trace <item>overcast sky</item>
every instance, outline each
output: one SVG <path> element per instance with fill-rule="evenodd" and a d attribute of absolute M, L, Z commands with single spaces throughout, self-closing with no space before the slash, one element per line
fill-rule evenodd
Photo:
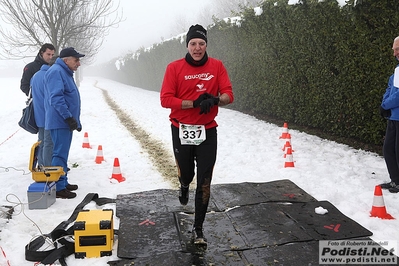
<path fill-rule="evenodd" d="M 142 1 L 120 0 L 120 6 L 123 11 L 123 15 L 125 20 L 120 23 L 118 28 L 112 28 L 109 35 L 105 37 L 103 45 L 95 63 L 107 61 L 124 54 L 129 51 L 135 51 L 141 47 L 148 47 L 155 43 L 161 42 L 162 38 L 167 39 L 171 37 L 178 19 L 184 17 L 193 24 L 197 24 L 198 14 L 203 11 L 205 7 L 210 7 L 211 0 L 194 1 L 180 0 L 146 0 Z"/>

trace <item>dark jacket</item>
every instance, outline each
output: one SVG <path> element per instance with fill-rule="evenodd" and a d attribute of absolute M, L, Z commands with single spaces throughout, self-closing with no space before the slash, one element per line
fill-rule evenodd
<path fill-rule="evenodd" d="M 47 64 L 39 53 L 38 53 L 34 61 L 30 63 L 29 63 L 24 67 L 21 82 L 20 89 L 28 96 L 30 88 L 30 81 L 33 76 L 36 72 L 40 70 L 40 69 L 43 64 Z"/>

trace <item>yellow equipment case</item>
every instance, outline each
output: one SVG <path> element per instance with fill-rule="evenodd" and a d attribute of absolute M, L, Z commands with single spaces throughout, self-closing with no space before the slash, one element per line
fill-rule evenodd
<path fill-rule="evenodd" d="M 112 251 L 114 235 L 113 220 L 113 209 L 105 209 L 103 210 L 86 210 L 80 211 L 74 224 L 75 252 L 75 258 L 96 257 L 108 256 L 112 255 Z"/>
<path fill-rule="evenodd" d="M 65 171 L 64 173 L 62 166 L 37 166 L 38 147 L 41 141 L 37 141 L 39 142 L 34 143 L 31 149 L 29 165 L 29 169 L 32 173 L 32 179 L 37 182 L 49 182 L 58 181 L 60 177 L 60 176 L 65 175 Z"/>

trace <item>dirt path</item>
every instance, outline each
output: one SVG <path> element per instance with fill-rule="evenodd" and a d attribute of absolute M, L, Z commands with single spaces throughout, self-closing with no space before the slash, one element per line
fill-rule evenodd
<path fill-rule="evenodd" d="M 99 87 L 96 82 L 94 86 L 101 90 L 106 102 L 110 107 L 114 111 L 121 122 L 138 142 L 139 142 L 141 147 L 149 156 L 153 164 L 156 168 L 167 181 L 170 182 L 173 188 L 178 188 L 179 186 L 177 176 L 177 171 L 173 156 L 170 154 L 169 150 L 165 148 L 163 143 L 158 140 L 152 138 L 144 129 L 140 128 L 131 117 L 127 113 L 120 109 L 116 102 L 109 96 L 107 90 Z"/>

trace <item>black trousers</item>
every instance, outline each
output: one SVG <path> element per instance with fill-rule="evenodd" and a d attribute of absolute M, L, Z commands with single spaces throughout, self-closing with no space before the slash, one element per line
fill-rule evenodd
<path fill-rule="evenodd" d="M 198 229 L 202 229 L 208 207 L 210 195 L 210 188 L 214 166 L 216 161 L 217 149 L 217 131 L 216 127 L 212 128 L 206 130 L 206 140 L 199 145 L 181 145 L 179 137 L 179 129 L 172 125 L 172 133 L 173 149 L 178 171 L 178 177 L 181 185 L 188 186 L 193 181 L 195 174 L 195 169 L 197 174 L 197 183 L 195 195 L 195 213 L 194 228 Z"/>
<path fill-rule="evenodd" d="M 398 186 L 399 182 L 399 121 L 388 120 L 387 125 L 384 143 L 383 146 L 383 151 L 384 157 L 387 167 L 388 172 L 390 176 L 391 181 L 395 182 Z"/>

